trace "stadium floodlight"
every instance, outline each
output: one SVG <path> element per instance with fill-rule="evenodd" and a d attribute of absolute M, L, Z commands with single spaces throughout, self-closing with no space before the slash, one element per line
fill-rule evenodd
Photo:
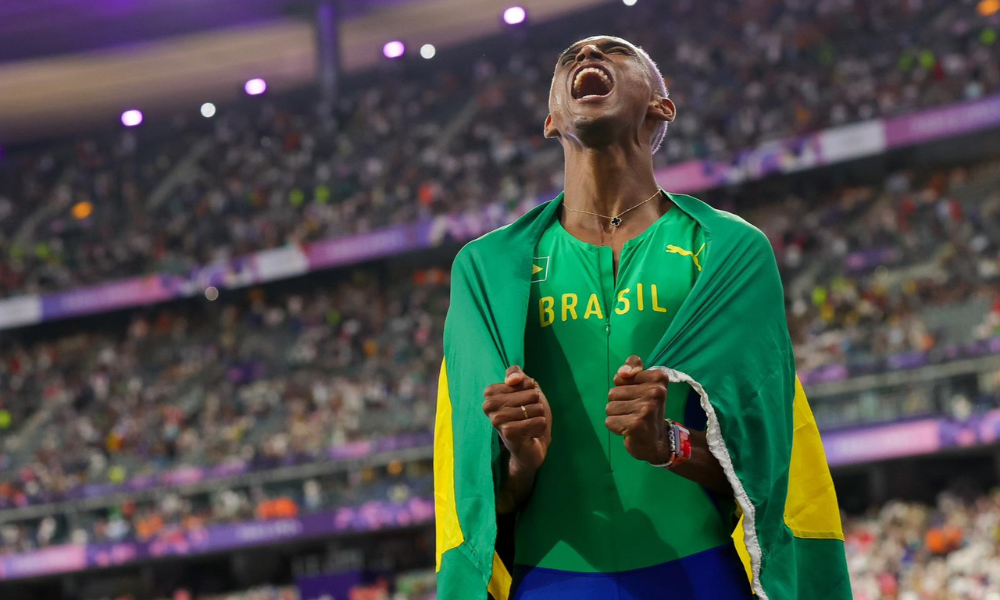
<path fill-rule="evenodd" d="M 404 43 L 398 40 L 394 40 L 386 43 L 383 47 L 383 53 L 385 57 L 392 59 L 400 58 L 405 54 L 405 47 Z"/>
<path fill-rule="evenodd" d="M 121 115 L 121 121 L 124 126 L 129 127 L 133 127 L 142 123 L 143 119 L 143 115 L 139 110 L 133 109 L 124 111 Z"/>
<path fill-rule="evenodd" d="M 248 95 L 254 96 L 263 94 L 266 91 L 267 87 L 265 80 L 258 78 L 248 80 L 245 84 L 244 89 Z"/>
<path fill-rule="evenodd" d="M 509 25 L 515 25 L 523 23 L 526 18 L 526 12 L 524 8 L 520 6 L 513 6 L 505 10 L 503 14 L 503 21 Z"/>
<path fill-rule="evenodd" d="M 639 0 L 623 0 L 623 3 L 627 6 L 634 6 L 637 2 Z"/>
<path fill-rule="evenodd" d="M 420 49 L 420 55 L 425 59 L 429 59 L 433 58 L 436 54 L 436 49 L 434 45 L 430 44 L 424 44 Z"/>
<path fill-rule="evenodd" d="M 216 106 L 210 102 L 206 102 L 201 105 L 200 110 L 201 115 L 206 118 L 212 118 L 216 113 Z"/>

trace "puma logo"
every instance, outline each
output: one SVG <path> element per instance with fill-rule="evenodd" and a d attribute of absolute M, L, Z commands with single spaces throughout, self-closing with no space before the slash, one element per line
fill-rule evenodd
<path fill-rule="evenodd" d="M 696 267 L 699 272 L 703 269 L 699 261 L 699 256 L 707 245 L 703 243 L 696 254 L 691 251 L 684 249 L 674 245 L 667 245 L 665 251 L 668 253 L 678 254 L 682 256 L 687 256 L 691 257 Z"/>

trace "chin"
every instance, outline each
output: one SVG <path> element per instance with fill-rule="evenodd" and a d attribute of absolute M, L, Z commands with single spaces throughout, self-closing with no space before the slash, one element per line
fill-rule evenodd
<path fill-rule="evenodd" d="M 573 128 L 575 136 L 586 148 L 599 148 L 608 146 L 616 140 L 621 138 L 621 134 L 624 129 L 624 125 L 616 114 L 603 113 L 603 114 L 588 115 L 582 114 L 575 115 L 573 121 Z"/>

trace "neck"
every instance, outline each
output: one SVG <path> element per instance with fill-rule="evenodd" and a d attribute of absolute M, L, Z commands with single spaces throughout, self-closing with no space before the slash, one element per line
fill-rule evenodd
<path fill-rule="evenodd" d="M 611 217 L 620 214 L 653 196 L 659 189 L 653 173 L 652 161 L 648 148 L 632 146 L 625 147 L 614 145 L 605 148 L 595 149 L 566 145 L 565 190 L 564 200 L 565 206 L 575 209 L 588 211 Z M 654 200 L 636 208 L 627 214 L 627 221 L 647 226 L 661 216 L 661 203 Z M 587 229 L 607 227 L 608 220 L 581 213 L 564 211 L 564 223 Z"/>

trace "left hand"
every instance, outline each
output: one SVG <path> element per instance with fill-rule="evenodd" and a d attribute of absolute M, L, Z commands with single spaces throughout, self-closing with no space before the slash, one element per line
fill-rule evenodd
<path fill-rule="evenodd" d="M 617 373 L 613 381 L 616 387 L 609 390 L 605 424 L 611 432 L 623 437 L 626 450 L 634 458 L 654 464 L 661 464 L 670 460 L 667 425 L 665 419 L 665 405 L 669 380 L 662 370 L 645 370 L 639 357 L 634 355 L 629 357 Z"/>

